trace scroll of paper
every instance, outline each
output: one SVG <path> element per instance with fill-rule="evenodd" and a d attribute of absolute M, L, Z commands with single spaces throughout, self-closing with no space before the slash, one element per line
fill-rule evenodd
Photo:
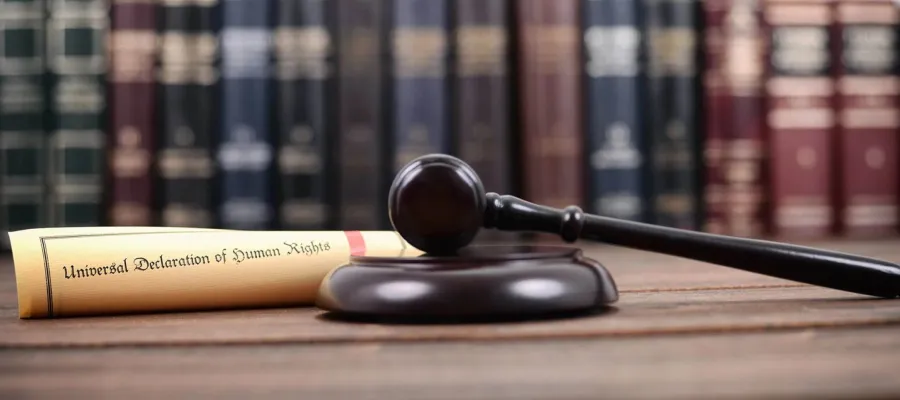
<path fill-rule="evenodd" d="M 321 281 L 331 269 L 348 262 L 351 255 L 384 256 L 415 256 L 421 254 L 393 231 L 244 231 L 209 229 L 150 227 L 102 227 L 98 228 L 46 228 L 18 231 L 9 233 L 14 262 L 20 318 L 47 318 L 67 316 L 307 305 L 313 305 Z"/>

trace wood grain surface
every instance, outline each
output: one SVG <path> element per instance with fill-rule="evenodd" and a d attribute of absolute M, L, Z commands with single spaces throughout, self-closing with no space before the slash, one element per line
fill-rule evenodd
<path fill-rule="evenodd" d="M 0 398 L 8 399 L 29 396 L 45 398 L 229 398 L 252 399 L 272 397 L 299 399 L 519 399 L 678 398 L 687 399 L 786 398 L 847 399 L 895 398 L 899 392 L 900 338 L 895 327 L 857 329 L 801 330 L 765 333 L 550 341 L 395 343 L 359 345 L 304 345 L 94 349 L 8 350 L 0 352 Z"/>
<path fill-rule="evenodd" d="M 606 246 L 589 246 L 585 253 L 603 262 L 615 278 L 622 293 L 620 301 L 608 312 L 539 321 L 447 325 L 421 324 L 399 325 L 335 320 L 316 308 L 245 310 L 19 321 L 16 315 L 15 279 L 9 257 L 0 258 L 0 398 L 133 398 L 189 397 L 244 398 L 275 397 L 298 398 L 454 398 L 516 399 L 537 398 L 900 398 L 900 300 L 884 300 L 814 287 L 682 259 Z M 900 261 L 900 240 L 811 243 L 818 246 Z"/>

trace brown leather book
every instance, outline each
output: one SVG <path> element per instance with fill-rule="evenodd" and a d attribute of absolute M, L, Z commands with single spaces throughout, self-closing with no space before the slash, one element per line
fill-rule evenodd
<path fill-rule="evenodd" d="M 835 57 L 837 70 L 835 85 L 837 96 L 837 120 L 838 126 L 837 143 L 839 164 L 837 182 L 837 229 L 845 236 L 877 236 L 896 233 L 898 226 L 898 172 L 898 135 L 900 131 L 900 79 L 895 72 L 898 65 L 897 27 L 900 22 L 900 8 L 890 0 L 835 1 L 835 11 L 837 38 Z"/>
<path fill-rule="evenodd" d="M 111 122 L 109 164 L 108 218 L 111 225 L 150 225 L 154 223 L 152 208 L 152 160 L 154 144 L 154 107 L 154 66 L 157 43 L 155 11 L 155 0 L 130 0 L 126 1 L 111 1 L 109 100 Z"/>
<path fill-rule="evenodd" d="M 770 213 L 771 234 L 780 237 L 806 238 L 830 236 L 832 230 L 833 206 L 831 192 L 833 164 L 832 145 L 835 119 L 833 108 L 834 82 L 831 75 L 830 35 L 833 20 L 831 0 L 766 0 L 763 4 L 767 35 L 766 116 L 769 159 Z"/>
<path fill-rule="evenodd" d="M 582 107 L 580 1 L 576 0 L 523 0 L 516 2 L 518 67 L 518 111 L 521 127 L 522 196 L 527 200 L 555 207 L 584 203 L 584 157 Z"/>
<path fill-rule="evenodd" d="M 722 36 L 728 8 L 728 0 L 707 0 L 702 3 L 705 29 L 703 46 L 704 66 L 703 80 L 704 126 L 703 149 L 704 171 L 703 198 L 704 206 L 703 231 L 724 235 L 730 233 L 726 218 L 727 208 L 725 162 L 726 150 L 731 130 L 728 125 L 730 108 L 729 95 L 724 74 L 724 40 Z"/>

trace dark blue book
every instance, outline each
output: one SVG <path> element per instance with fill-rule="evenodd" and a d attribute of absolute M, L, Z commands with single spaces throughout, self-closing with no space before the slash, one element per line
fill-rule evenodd
<path fill-rule="evenodd" d="M 221 126 L 218 144 L 218 160 L 220 171 L 220 188 L 219 221 L 222 228 L 252 230 L 271 229 L 275 214 L 273 198 L 272 171 L 275 157 L 273 146 L 274 140 L 270 120 L 272 103 L 271 60 L 271 30 L 274 0 L 224 0 L 222 4 L 221 59 Z"/>
<path fill-rule="evenodd" d="M 697 0 L 643 0 L 644 10 L 644 28 L 647 46 L 647 74 L 646 101 L 648 112 L 647 136 L 650 162 L 650 222 L 654 224 L 693 230 L 699 228 L 698 162 L 696 149 L 697 131 L 696 113 L 698 97 L 697 80 Z"/>
<path fill-rule="evenodd" d="M 642 102 L 642 86 L 640 12 L 639 2 L 628 0 L 585 0 L 583 12 L 586 80 L 585 101 L 586 129 L 588 152 L 588 204 L 592 212 L 600 215 L 635 221 L 645 221 L 647 209 L 645 187 L 644 126 L 642 122 L 646 117 Z"/>
<path fill-rule="evenodd" d="M 277 228 L 288 230 L 319 230 L 332 229 L 335 217 L 333 180 L 334 166 L 331 148 L 335 134 L 334 97 L 334 21 L 332 1 L 312 0 L 278 0 L 274 34 L 274 124 L 273 131 L 277 133 L 277 221 Z"/>
<path fill-rule="evenodd" d="M 390 12 L 390 40 L 391 111 L 388 130 L 393 133 L 392 152 L 395 172 L 414 158 L 430 153 L 451 153 L 453 144 L 449 128 L 448 74 L 449 50 L 447 1 L 443 0 L 393 0 Z"/>

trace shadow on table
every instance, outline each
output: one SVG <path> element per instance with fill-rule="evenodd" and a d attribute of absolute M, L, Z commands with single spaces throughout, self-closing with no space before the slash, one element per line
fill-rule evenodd
<path fill-rule="evenodd" d="M 576 311 L 549 313 L 540 313 L 525 315 L 483 315 L 463 317 L 431 316 L 402 317 L 392 316 L 382 316 L 363 314 L 325 312 L 315 317 L 318 319 L 330 322 L 391 324 L 400 325 L 448 325 L 504 323 L 502 324 L 561 320 L 591 317 L 614 314 L 618 312 L 618 308 L 610 306 Z"/>

